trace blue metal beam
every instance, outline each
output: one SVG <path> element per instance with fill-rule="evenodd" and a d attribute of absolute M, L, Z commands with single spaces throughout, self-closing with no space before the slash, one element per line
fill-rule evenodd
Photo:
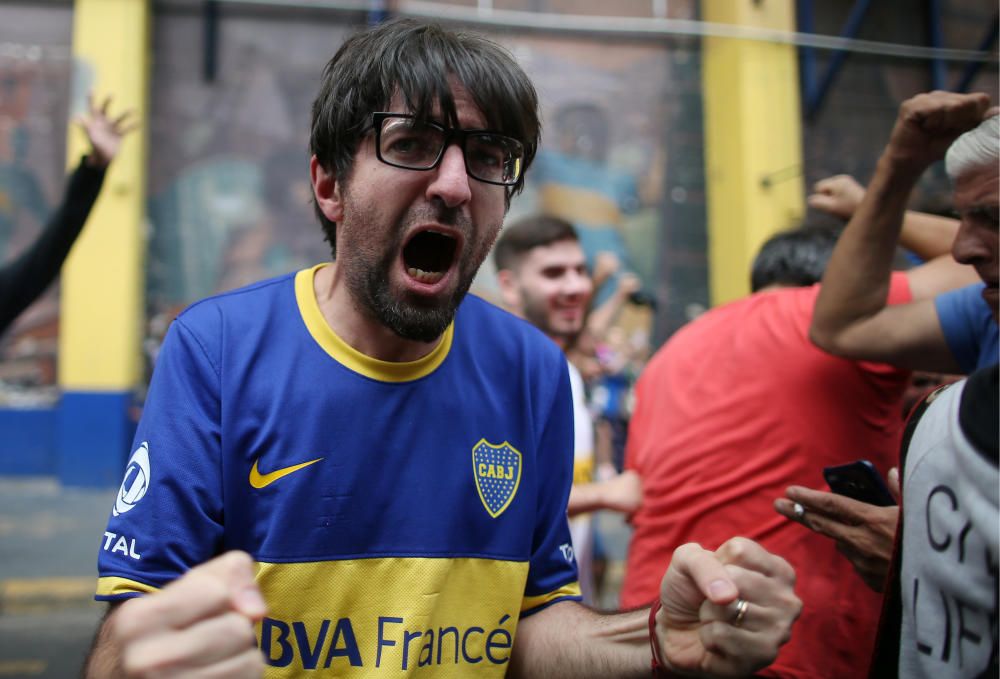
<path fill-rule="evenodd" d="M 388 5 L 388 0 L 369 0 L 367 14 L 367 23 L 370 25 L 376 25 L 385 21 L 390 17 L 390 13 Z"/>
<path fill-rule="evenodd" d="M 967 92 L 971 86 L 973 80 L 981 69 L 985 62 L 968 62 L 954 90 L 955 91 L 961 93 Z M 991 23 L 977 49 L 983 52 L 989 51 L 996 43 L 1000 29 L 1000 11 L 993 18 Z"/>
<path fill-rule="evenodd" d="M 804 101 L 808 104 L 816 97 L 817 87 L 817 72 L 815 49 L 808 46 L 799 47 L 800 81 Z M 796 15 L 799 33 L 814 33 L 814 21 L 813 0 L 797 0 L 796 7 Z"/>
<path fill-rule="evenodd" d="M 925 4 L 927 28 L 927 38 L 929 46 L 935 48 L 943 48 L 943 43 L 940 0 L 926 0 Z M 940 58 L 935 57 L 930 60 L 930 70 L 931 90 L 945 90 L 945 64 Z"/>
<path fill-rule="evenodd" d="M 203 7 L 203 41 L 202 64 L 202 74 L 204 82 L 214 82 L 217 74 L 219 42 L 219 5 L 217 0 L 205 0 Z"/>
<path fill-rule="evenodd" d="M 812 97 L 807 100 L 807 118 L 813 118 L 820 108 L 829 90 L 847 55 L 847 51 L 835 50 L 825 70 L 822 78 Z M 870 5 L 870 0 L 856 0 L 843 27 L 840 36 L 850 39 L 856 38 L 865 15 Z"/>

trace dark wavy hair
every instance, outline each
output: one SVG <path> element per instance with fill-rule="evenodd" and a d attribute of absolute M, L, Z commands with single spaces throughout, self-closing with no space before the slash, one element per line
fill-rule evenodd
<path fill-rule="evenodd" d="M 751 290 L 755 292 L 769 285 L 776 284 L 787 286 L 809 286 L 821 280 L 839 235 L 839 229 L 821 226 L 808 226 L 777 233 L 764 243 L 753 262 L 751 276 Z"/>
<path fill-rule="evenodd" d="M 578 233 L 573 225 L 560 218 L 547 215 L 533 215 L 521 219 L 503 229 L 493 249 L 493 259 L 497 270 L 515 269 L 522 258 L 533 249 L 566 240 L 579 241 Z"/>
<path fill-rule="evenodd" d="M 430 119 L 437 106 L 443 122 L 451 127 L 459 125 L 450 81 L 452 77 L 465 88 L 485 118 L 489 128 L 522 141 L 526 150 L 524 169 L 530 165 L 538 146 L 540 135 L 537 94 L 529 78 L 506 49 L 485 37 L 472 33 L 447 30 L 436 24 L 409 19 L 388 22 L 365 30 L 347 39 L 324 69 L 320 89 L 312 108 L 310 150 L 327 172 L 332 172 L 342 184 L 349 180 L 355 154 L 362 140 L 371 130 L 371 113 L 387 110 L 395 94 L 399 93 L 409 111 L 419 119 Z M 316 206 L 316 212 L 332 250 L 336 254 L 335 226 Z M 521 180 L 507 191 L 507 201 L 523 188 L 523 172 Z"/>

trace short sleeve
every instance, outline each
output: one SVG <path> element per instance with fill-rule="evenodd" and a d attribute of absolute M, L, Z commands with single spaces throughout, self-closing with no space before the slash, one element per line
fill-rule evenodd
<path fill-rule="evenodd" d="M 98 561 L 99 578 L 96 600 L 117 600 L 161 588 L 193 566 L 209 559 L 219 551 L 222 539 L 222 504 L 220 454 L 220 410 L 218 361 L 211 358 L 208 345 L 187 327 L 181 317 L 172 324 L 160 352 L 124 479 L 101 543 Z"/>
<path fill-rule="evenodd" d="M 934 298 L 939 321 L 949 349 L 963 373 L 968 375 L 978 367 L 983 367 L 997 361 L 997 325 L 990 309 L 981 294 L 985 286 L 980 283 L 944 293 Z"/>
<path fill-rule="evenodd" d="M 537 519 L 533 540 L 529 570 L 521 612 L 523 617 L 538 611 L 558 601 L 567 600 L 581 600 L 575 559 L 573 552 L 566 510 L 572 479 L 574 437 L 573 402 L 568 370 L 563 361 L 548 417 L 544 421 L 537 447 L 540 484 Z"/>

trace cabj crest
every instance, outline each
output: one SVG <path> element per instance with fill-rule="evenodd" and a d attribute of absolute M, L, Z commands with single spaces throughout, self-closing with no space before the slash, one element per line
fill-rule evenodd
<path fill-rule="evenodd" d="M 522 466 L 522 454 L 505 441 L 499 445 L 491 444 L 482 438 L 473 448 L 473 472 L 478 492 L 484 506 L 491 517 L 496 518 L 508 507 L 515 497 L 519 484 Z"/>

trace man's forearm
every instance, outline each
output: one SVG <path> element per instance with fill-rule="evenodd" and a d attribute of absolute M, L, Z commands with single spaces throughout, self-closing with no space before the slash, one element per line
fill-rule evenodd
<path fill-rule="evenodd" d="M 733 537 L 712 553 L 694 543 L 678 546 L 660 583 L 659 597 L 662 604 L 655 618 L 656 652 L 666 669 L 679 668 L 693 676 L 748 677 L 774 661 L 781 646 L 790 638 L 792 625 L 801 612 L 802 604 L 793 592 L 795 573 L 787 562 L 748 539 Z M 568 679 L 649 677 L 652 665 L 648 609 L 613 615 L 602 615 L 571 601 L 559 602 L 520 621 L 511 659 L 511 676 Z M 743 624 L 751 615 L 760 622 L 752 626 Z"/>
<path fill-rule="evenodd" d="M 944 255 L 950 255 L 952 244 L 957 234 L 960 223 L 957 219 L 920 212 L 907 210 L 903 219 L 902 229 L 899 235 L 899 244 L 922 259 L 928 261 Z"/>
<path fill-rule="evenodd" d="M 117 647 L 112 642 L 110 630 L 110 620 L 118 604 L 112 604 L 107 611 L 101 622 L 85 661 L 82 675 L 83 679 L 100 679 L 108 677 L 119 677 L 124 676 Z"/>
<path fill-rule="evenodd" d="M 90 211 L 100 192 L 105 171 L 86 167 L 82 163 L 69 178 L 62 202 L 34 243 L 16 259 L 0 269 L 0 333 L 4 330 L 16 317 L 42 294 L 58 274 L 66 257 L 85 224 Z"/>
<path fill-rule="evenodd" d="M 584 513 L 600 510 L 610 510 L 630 514 L 638 508 L 642 498 L 641 481 L 637 473 L 630 469 L 614 477 L 606 480 L 573 485 L 568 502 L 567 513 L 571 517 Z"/>
<path fill-rule="evenodd" d="M 600 487 L 601 487 L 600 481 L 581 484 L 574 484 L 571 489 L 567 507 L 567 515 L 571 518 L 580 514 L 595 511 L 602 508 Z"/>
<path fill-rule="evenodd" d="M 923 302 L 909 310 L 886 309 L 893 253 L 900 231 L 906 202 L 918 178 L 931 164 L 940 160 L 957 137 L 976 126 L 990 103 L 986 94 L 961 94 L 936 91 L 913 97 L 902 103 L 889 140 L 877 164 L 875 174 L 861 202 L 835 248 L 825 275 L 815 309 L 809 336 L 818 346 L 842 356 L 911 364 L 913 356 L 929 349 L 944 353 L 943 340 L 933 307 Z"/>
<path fill-rule="evenodd" d="M 612 615 L 602 615 L 574 602 L 561 602 L 524 619 L 519 623 L 509 675 L 513 677 L 545 677 L 549 679 L 574 679 L 647 678 L 650 673 L 651 654 L 649 642 L 647 609 Z M 574 630 L 573 635 L 565 632 L 570 629 Z"/>
<path fill-rule="evenodd" d="M 886 305 L 892 263 L 909 195 L 919 176 L 919 171 L 896 163 L 887 152 L 879 160 L 875 174 L 861 203 L 838 241 L 825 273 L 814 313 L 811 336 L 822 346 L 857 322 L 875 314 Z"/>

